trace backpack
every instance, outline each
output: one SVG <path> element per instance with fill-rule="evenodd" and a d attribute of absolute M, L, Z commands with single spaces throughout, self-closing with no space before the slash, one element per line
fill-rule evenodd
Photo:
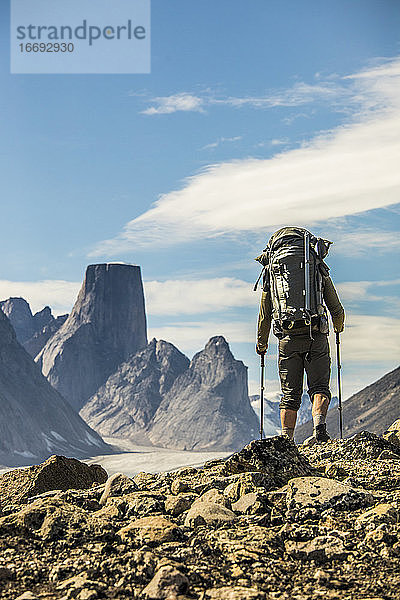
<path fill-rule="evenodd" d="M 274 323 L 274 331 L 277 336 L 298 330 L 303 332 L 305 328 L 309 328 L 311 337 L 311 329 L 318 329 L 323 333 L 328 333 L 328 320 L 326 310 L 323 301 L 323 293 L 324 279 L 329 273 L 329 268 L 323 261 L 332 242 L 314 236 L 307 230 L 296 227 L 284 227 L 273 234 L 262 254 L 255 259 L 263 265 L 263 269 L 253 289 L 256 290 L 259 280 L 263 275 L 263 289 L 270 292 L 272 304 L 272 316 Z"/>

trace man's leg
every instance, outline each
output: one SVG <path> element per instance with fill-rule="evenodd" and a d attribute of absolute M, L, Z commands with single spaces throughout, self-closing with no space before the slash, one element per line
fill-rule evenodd
<path fill-rule="evenodd" d="M 281 423 L 282 431 L 282 435 L 284 435 L 290 439 L 293 439 L 297 416 L 297 410 L 285 409 L 281 409 L 280 412 Z"/>
<path fill-rule="evenodd" d="M 308 390 L 312 403 L 312 412 L 314 431 L 314 436 L 319 442 L 328 441 L 330 438 L 326 430 L 326 418 L 331 396 L 329 388 L 330 370 L 330 360 L 328 339 L 325 334 L 317 333 L 315 336 L 311 351 L 311 358 L 310 362 L 305 364 L 307 375 L 309 389 Z"/>
<path fill-rule="evenodd" d="M 297 416 L 297 412 L 300 406 L 303 387 L 304 362 L 302 352 L 303 348 L 299 344 L 299 340 L 287 336 L 279 341 L 279 373 L 283 397 L 280 403 L 280 411 L 282 430 L 282 434 L 291 439 L 293 439 Z"/>

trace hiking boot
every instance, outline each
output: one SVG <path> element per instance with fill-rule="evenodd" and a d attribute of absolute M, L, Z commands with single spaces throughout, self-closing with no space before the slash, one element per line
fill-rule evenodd
<path fill-rule="evenodd" d="M 331 439 L 326 429 L 326 425 L 325 423 L 323 424 L 317 425 L 314 431 L 314 436 L 317 442 L 326 442 L 330 440 Z"/>

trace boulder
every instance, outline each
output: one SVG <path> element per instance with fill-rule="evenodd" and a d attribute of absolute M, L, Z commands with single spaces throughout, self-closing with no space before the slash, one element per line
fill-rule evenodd
<path fill-rule="evenodd" d="M 319 562 L 323 562 L 327 560 L 343 560 L 347 558 L 348 552 L 346 552 L 344 542 L 339 537 L 333 536 L 318 536 L 308 541 L 295 541 L 289 540 L 285 542 L 285 548 L 287 553 L 295 559 L 306 560 L 313 560 Z"/>
<path fill-rule="evenodd" d="M 180 535 L 180 528 L 175 524 L 161 516 L 151 516 L 139 519 L 132 522 L 128 525 L 117 532 L 122 541 L 136 540 L 137 539 L 144 543 L 153 543 L 158 544 L 175 540 Z"/>
<path fill-rule="evenodd" d="M 16 504 L 25 502 L 30 498 L 51 490 L 88 489 L 94 484 L 103 484 L 107 479 L 107 472 L 99 465 L 88 465 L 76 459 L 53 455 L 42 464 L 26 468 L 10 471 L 0 476 L 0 505 L 7 503 Z"/>
<path fill-rule="evenodd" d="M 156 513 L 163 513 L 165 509 L 164 504 L 164 497 L 160 494 L 148 492 L 140 492 L 134 492 L 124 496 L 122 501 L 126 504 L 125 513 L 128 518 L 135 518 L 142 517 Z"/>
<path fill-rule="evenodd" d="M 266 489 L 270 487 L 270 479 L 266 474 L 256 471 L 254 472 L 250 471 L 248 472 L 232 476 L 228 479 L 233 483 L 229 483 L 224 490 L 224 495 L 232 502 L 237 502 L 240 498 L 240 497 L 249 493 L 255 492 L 256 489 L 261 487 Z"/>
<path fill-rule="evenodd" d="M 399 514 L 396 508 L 392 504 L 386 503 L 382 503 L 361 514 L 356 520 L 356 526 L 359 527 L 370 525 L 376 526 L 383 523 L 392 524 L 396 524 L 399 520 Z"/>
<path fill-rule="evenodd" d="M 196 497 L 194 494 L 186 493 L 181 493 L 177 495 L 171 495 L 167 496 L 165 503 L 165 511 L 170 514 L 174 516 L 178 516 L 190 508 L 194 501 Z"/>
<path fill-rule="evenodd" d="M 236 519 L 236 515 L 230 510 L 221 504 L 217 504 L 212 502 L 204 502 L 196 502 L 189 510 L 185 519 L 184 525 L 187 527 L 195 527 L 199 525 L 220 525 L 224 523 L 228 523 Z"/>
<path fill-rule="evenodd" d="M 194 501 L 193 506 L 197 505 L 198 503 L 205 502 L 209 502 L 222 505 L 227 507 L 230 505 L 230 501 L 228 499 L 220 490 L 215 488 L 211 488 L 200 496 Z"/>
<path fill-rule="evenodd" d="M 300 477 L 290 480 L 288 484 L 286 498 L 287 507 L 291 510 L 297 510 L 312 507 L 323 509 L 329 508 L 346 509 L 358 508 L 373 503 L 372 495 L 363 490 L 356 489 L 337 481 L 321 477 Z"/>
<path fill-rule="evenodd" d="M 107 479 L 103 493 L 99 501 L 101 505 L 104 505 L 109 497 L 116 496 L 120 496 L 124 494 L 128 494 L 138 490 L 138 487 L 134 481 L 125 475 L 121 473 L 116 473 Z"/>
<path fill-rule="evenodd" d="M 139 596 L 145 600 L 166 600 L 176 598 L 176 594 L 183 594 L 187 591 L 189 584 L 188 578 L 180 571 L 173 566 L 169 565 L 165 565 L 158 570 L 151 581 L 143 590 Z"/>
<path fill-rule="evenodd" d="M 258 491 L 245 494 L 241 496 L 237 502 L 233 503 L 231 507 L 232 511 L 245 514 L 264 514 L 268 506 L 267 499 L 265 495 L 264 490 L 258 490 Z"/>

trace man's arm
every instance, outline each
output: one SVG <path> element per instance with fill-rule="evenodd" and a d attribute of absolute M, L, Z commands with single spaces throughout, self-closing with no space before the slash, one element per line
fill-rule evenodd
<path fill-rule="evenodd" d="M 331 315 L 334 327 L 334 331 L 337 333 L 341 333 L 344 329 L 345 312 L 332 281 L 328 275 L 324 280 L 324 289 L 323 294 L 326 305 Z"/>
<path fill-rule="evenodd" d="M 262 293 L 259 314 L 258 321 L 257 344 L 257 349 L 259 353 L 265 353 L 268 347 L 268 341 L 271 325 L 272 308 L 271 304 L 271 300 L 269 291 L 263 291 Z"/>

